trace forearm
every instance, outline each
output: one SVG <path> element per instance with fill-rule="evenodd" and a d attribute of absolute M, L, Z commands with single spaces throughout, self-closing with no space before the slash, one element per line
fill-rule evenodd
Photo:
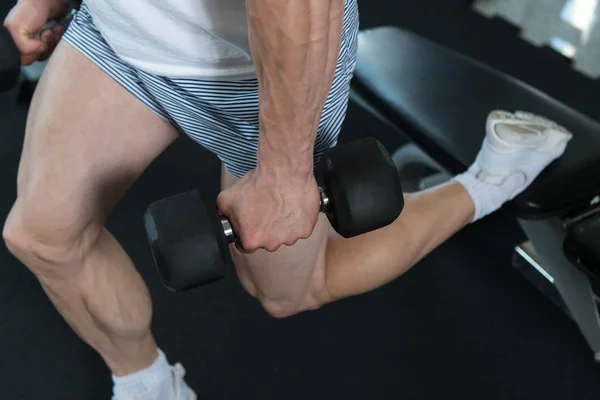
<path fill-rule="evenodd" d="M 247 0 L 251 49 L 257 73 L 259 85 L 260 130 L 258 156 L 258 169 L 269 174 L 285 174 L 310 175 L 313 170 L 313 149 L 322 111 L 332 83 L 339 54 L 343 21 L 344 0 Z"/>
<path fill-rule="evenodd" d="M 367 292 L 390 282 L 403 274 L 424 257 L 470 222 L 474 212 L 474 205 L 467 191 L 459 183 L 451 182 L 429 190 L 405 196 L 405 207 L 401 215 L 394 223 L 387 227 L 352 239 L 332 238 L 328 244 L 326 259 L 326 281 L 327 291 L 331 297 L 330 301 Z"/>

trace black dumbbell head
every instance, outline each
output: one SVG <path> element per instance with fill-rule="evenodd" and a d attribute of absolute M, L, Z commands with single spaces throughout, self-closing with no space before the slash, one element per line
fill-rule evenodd
<path fill-rule="evenodd" d="M 0 26 L 0 92 L 7 90 L 17 85 L 20 77 L 20 70 L 21 58 L 20 53 L 14 42 L 13 38 L 9 32 L 4 26 Z"/>
<path fill-rule="evenodd" d="M 214 207 L 207 209 L 199 192 L 192 191 L 158 201 L 149 206 L 144 216 L 144 221 L 146 232 L 160 277 L 164 285 L 171 290 L 177 291 L 190 289 L 216 281 L 223 278 L 231 261 L 229 249 L 217 211 Z"/>
<path fill-rule="evenodd" d="M 360 235 L 387 226 L 396 220 L 402 211 L 404 204 L 404 200 L 398 172 L 391 157 L 381 143 L 370 137 L 334 148 L 325 153 L 320 163 L 317 175 L 318 182 L 325 190 L 330 202 L 328 216 L 334 229 L 342 236 L 348 238 Z"/>

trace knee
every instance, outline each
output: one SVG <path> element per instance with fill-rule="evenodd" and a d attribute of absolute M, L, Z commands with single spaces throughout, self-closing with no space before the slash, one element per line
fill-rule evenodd
<path fill-rule="evenodd" d="M 9 251 L 37 275 L 56 271 L 56 266 L 67 265 L 82 257 L 84 252 L 82 248 L 84 232 L 77 232 L 69 220 L 61 224 L 52 224 L 52 218 L 47 218 L 43 215 L 37 215 L 33 216 L 23 212 L 21 207 L 16 204 L 11 211 L 3 227 L 2 236 Z"/>
<path fill-rule="evenodd" d="M 275 299 L 267 298 L 259 294 L 258 299 L 264 310 L 273 318 L 281 319 L 293 316 L 304 312 L 317 310 L 323 306 L 326 302 L 315 296 L 307 296 L 297 299 Z"/>
<path fill-rule="evenodd" d="M 5 222 L 2 233 L 2 236 L 8 250 L 16 257 L 20 259 L 24 258 L 25 254 L 30 253 L 31 243 L 25 228 L 20 220 L 19 212 L 15 211 L 15 207 L 9 214 Z"/>
<path fill-rule="evenodd" d="M 302 311 L 298 305 L 291 302 L 279 300 L 265 299 L 259 298 L 260 303 L 265 311 L 273 318 L 281 319 L 293 316 L 302 312 Z"/>

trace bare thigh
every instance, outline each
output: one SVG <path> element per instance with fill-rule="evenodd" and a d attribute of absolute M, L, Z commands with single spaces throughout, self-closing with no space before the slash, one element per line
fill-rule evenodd
<path fill-rule="evenodd" d="M 235 263 L 238 276 L 245 289 L 252 295 L 258 298 L 268 312 L 275 316 L 289 316 L 297 311 L 318 308 L 323 302 L 325 287 L 325 266 L 328 238 L 335 235 L 327 218 L 321 215 L 313 233 L 310 238 L 298 241 L 294 246 L 284 247 L 272 253 L 262 250 L 252 254 L 246 254 L 239 252 L 235 246 L 231 246 L 232 257 Z M 228 188 L 236 182 L 236 178 L 232 176 L 223 167 L 222 174 L 222 189 Z"/>
<path fill-rule="evenodd" d="M 59 44 L 46 69 L 33 98 L 27 123 L 25 140 L 18 176 L 18 199 L 12 214 L 24 219 L 19 223 L 26 231 L 40 236 L 30 240 L 51 247 L 90 239 L 101 230 L 105 219 L 118 201 L 154 158 L 164 150 L 177 136 L 175 129 L 151 111 L 83 55 L 64 41 Z M 89 231 L 90 238 L 81 235 Z"/>

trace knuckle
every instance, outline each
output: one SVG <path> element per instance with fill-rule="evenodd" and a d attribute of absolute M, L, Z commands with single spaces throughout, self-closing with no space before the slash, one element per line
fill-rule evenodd
<path fill-rule="evenodd" d="M 296 240 L 294 241 L 297 241 L 301 239 L 309 239 L 312 234 L 314 230 L 314 226 L 311 224 L 304 224 L 298 232 L 296 236 Z"/>
<path fill-rule="evenodd" d="M 290 246 L 292 246 L 296 244 L 302 237 L 302 236 L 298 234 L 293 234 L 295 235 L 291 235 L 284 241 L 285 245 Z"/>
<path fill-rule="evenodd" d="M 281 242 L 278 240 L 273 239 L 269 239 L 265 244 L 264 249 L 268 251 L 269 252 L 273 252 L 277 251 L 280 247 L 281 246 Z"/>
<path fill-rule="evenodd" d="M 223 191 L 218 195 L 216 203 L 218 208 L 221 212 L 225 212 L 229 211 L 229 206 L 230 202 L 228 193 L 227 191 Z"/>
<path fill-rule="evenodd" d="M 17 22 L 14 16 L 14 13 L 10 12 L 4 21 L 4 25 L 11 33 L 15 30 L 17 23 Z"/>
<path fill-rule="evenodd" d="M 256 236 L 251 234 L 245 234 L 240 237 L 241 244 L 244 250 L 252 252 L 253 251 L 259 250 L 257 249 L 260 248 L 260 242 Z"/>
<path fill-rule="evenodd" d="M 225 194 L 226 193 L 222 192 L 217 196 L 216 204 L 219 209 L 224 208 L 226 204 L 226 199 Z"/>
<path fill-rule="evenodd" d="M 266 300 L 262 300 L 261 304 L 264 310 L 272 317 L 277 319 L 281 319 L 286 318 L 291 316 L 295 313 L 293 309 L 287 305 L 281 302 Z"/>
<path fill-rule="evenodd" d="M 302 232 L 301 237 L 302 239 L 306 239 L 313 235 L 314 230 L 314 226 L 309 225 L 307 226 L 306 226 Z"/>
<path fill-rule="evenodd" d="M 296 244 L 297 242 L 297 240 L 288 239 L 288 240 L 283 243 L 283 245 L 287 246 L 291 246 L 290 247 Z"/>
<path fill-rule="evenodd" d="M 12 219 L 10 214 L 3 228 L 2 233 L 2 237 L 6 244 L 9 250 L 14 253 L 14 249 L 21 247 L 21 244 L 24 243 L 24 237 L 21 230 L 19 225 L 15 223 L 13 217 Z"/>
<path fill-rule="evenodd" d="M 6 20 L 5 21 L 4 26 L 8 32 L 9 32 L 11 36 L 14 36 L 14 26 L 13 22 L 8 19 Z"/>

